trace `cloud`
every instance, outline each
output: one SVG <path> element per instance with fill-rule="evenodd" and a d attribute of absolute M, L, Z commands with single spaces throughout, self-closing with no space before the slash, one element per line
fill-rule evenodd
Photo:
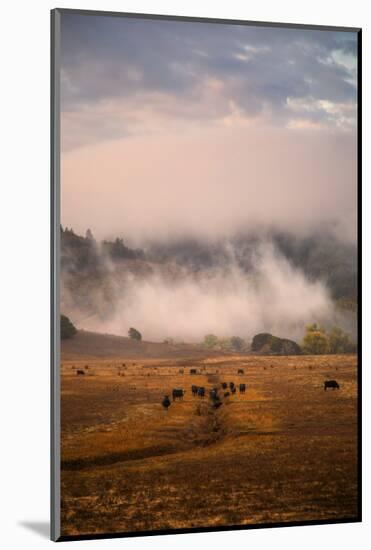
<path fill-rule="evenodd" d="M 242 231 L 257 231 L 272 228 L 300 235 L 327 230 L 334 231 L 339 238 L 354 242 L 356 229 L 356 135 L 351 132 L 340 134 L 308 128 L 289 131 L 285 128 L 270 128 L 239 123 L 237 114 L 234 122 L 196 131 L 168 132 L 161 136 L 148 134 L 91 146 L 65 153 L 62 158 L 62 223 L 83 234 L 87 227 L 92 227 L 98 238 L 122 236 L 139 245 L 149 239 L 171 240 L 186 236 L 210 240 L 231 236 Z"/>
<path fill-rule="evenodd" d="M 261 119 L 265 124 L 295 127 L 295 120 L 307 120 L 317 125 L 346 130 L 355 125 L 356 79 L 356 34 L 351 32 L 322 31 L 156 20 L 146 20 L 72 14 L 62 14 L 62 82 L 63 142 L 66 149 L 97 142 L 140 134 L 147 130 L 144 113 L 151 109 L 154 131 L 162 131 L 162 125 L 177 118 L 184 124 L 197 126 L 217 123 L 231 116 L 236 110 L 247 120 Z M 318 106 L 321 101 L 333 106 L 331 112 Z M 302 107 L 292 110 L 290 102 Z"/>

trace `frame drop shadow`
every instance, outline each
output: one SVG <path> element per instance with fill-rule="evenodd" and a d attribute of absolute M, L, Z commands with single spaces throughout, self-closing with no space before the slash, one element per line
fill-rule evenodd
<path fill-rule="evenodd" d="M 45 521 L 21 521 L 17 523 L 23 527 L 32 531 L 40 536 L 40 537 L 49 539 L 50 537 L 50 523 Z"/>

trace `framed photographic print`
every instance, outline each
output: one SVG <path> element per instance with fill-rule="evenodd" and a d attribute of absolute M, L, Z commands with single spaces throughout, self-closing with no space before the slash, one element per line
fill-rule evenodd
<path fill-rule="evenodd" d="M 361 521 L 361 348 L 360 331 L 361 29 L 58 9 L 52 11 L 52 538 L 56 541 Z"/>

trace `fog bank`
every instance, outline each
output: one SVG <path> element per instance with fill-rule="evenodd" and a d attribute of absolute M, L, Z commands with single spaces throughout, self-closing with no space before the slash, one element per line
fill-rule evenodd
<path fill-rule="evenodd" d="M 79 328 L 125 336 L 132 325 L 141 332 L 145 340 L 160 341 L 169 336 L 179 341 L 200 342 L 205 334 L 213 333 L 221 337 L 239 336 L 250 339 L 256 333 L 266 331 L 285 337 L 301 340 L 305 325 L 312 322 L 332 322 L 335 317 L 335 310 L 328 291 L 320 281 L 309 281 L 299 269 L 295 269 L 269 242 L 258 246 L 252 260 L 252 269 L 248 274 L 237 265 L 233 249 L 229 249 L 229 261 L 225 266 L 194 273 L 184 268 L 152 265 L 150 270 L 140 273 L 124 268 L 112 268 L 110 275 L 103 288 L 89 290 L 89 298 L 95 302 L 96 314 L 87 314 L 86 310 L 77 307 L 74 299 L 64 286 L 62 294 L 62 307 L 71 317 Z M 110 293 L 110 302 L 107 301 L 107 288 Z"/>

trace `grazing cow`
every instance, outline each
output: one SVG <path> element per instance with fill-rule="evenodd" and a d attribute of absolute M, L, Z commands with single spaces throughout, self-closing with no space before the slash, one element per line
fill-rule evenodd
<path fill-rule="evenodd" d="M 76 374 L 79 375 L 85 375 L 85 371 L 81 369 L 77 369 Z"/>
<path fill-rule="evenodd" d="M 223 382 L 221 385 L 223 390 L 227 389 L 228 385 L 226 382 Z"/>
<path fill-rule="evenodd" d="M 232 382 L 229 383 L 230 390 L 234 390 L 233 389 L 235 386 L 236 385 Z"/>
<path fill-rule="evenodd" d="M 324 389 L 326 392 L 327 388 L 337 389 L 340 389 L 340 386 L 336 380 L 326 380 L 324 383 Z"/>
<path fill-rule="evenodd" d="M 171 402 L 168 395 L 165 395 L 162 401 L 162 406 L 167 410 L 169 406 L 170 408 Z"/>
<path fill-rule="evenodd" d="M 234 388 L 231 388 L 231 393 L 234 394 L 236 393 L 236 387 L 232 387 Z"/>
<path fill-rule="evenodd" d="M 198 398 L 199 396 L 202 400 L 205 396 L 205 388 L 203 387 L 199 387 L 197 392 Z"/>
<path fill-rule="evenodd" d="M 172 392 L 173 401 L 174 401 L 178 398 L 179 400 L 183 400 L 184 394 L 185 394 L 185 390 L 181 389 L 173 389 Z"/>
<path fill-rule="evenodd" d="M 197 396 L 198 390 L 198 386 L 196 385 L 192 385 L 191 389 L 192 393 L 193 396 Z"/>
<path fill-rule="evenodd" d="M 244 394 L 246 390 L 246 385 L 245 383 L 241 383 L 239 386 L 239 390 L 241 394 L 242 393 Z"/>
<path fill-rule="evenodd" d="M 223 394 L 225 398 L 228 398 L 230 396 L 230 392 L 226 391 L 228 392 L 224 392 L 224 394 Z"/>
<path fill-rule="evenodd" d="M 211 390 L 210 393 L 210 399 L 212 402 L 212 406 L 215 408 L 219 408 L 217 407 L 221 406 L 222 402 L 216 390 Z"/>
<path fill-rule="evenodd" d="M 244 369 L 238 369 L 238 370 L 237 374 L 242 375 L 244 374 Z"/>
<path fill-rule="evenodd" d="M 218 401 L 219 399 L 218 393 L 217 389 L 213 388 L 214 389 L 209 390 L 209 395 L 210 399 L 214 401 Z"/>
<path fill-rule="evenodd" d="M 197 374 L 197 369 L 190 369 L 190 374 L 193 375 Z"/>

